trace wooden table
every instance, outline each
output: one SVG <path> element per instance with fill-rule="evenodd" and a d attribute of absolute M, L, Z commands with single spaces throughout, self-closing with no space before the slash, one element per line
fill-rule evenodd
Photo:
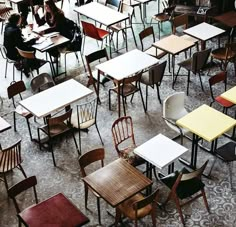
<path fill-rule="evenodd" d="M 95 67 L 98 69 L 98 79 L 97 81 L 100 81 L 100 74 L 101 72 L 110 77 L 114 80 L 116 81 L 118 87 L 118 91 L 120 91 L 120 84 L 124 78 L 128 77 L 135 74 L 156 64 L 160 61 L 157 59 L 139 50 L 135 49 L 133 50 L 128 52 L 115 58 L 100 64 Z M 118 95 L 118 115 L 120 118 L 120 95 Z M 97 84 L 97 95 L 99 99 L 99 82 Z"/>
<path fill-rule="evenodd" d="M 174 161 L 184 154 L 188 151 L 188 149 L 172 140 L 165 136 L 161 134 L 158 134 L 158 135 L 149 140 L 140 146 L 134 149 L 134 153 L 146 160 L 147 162 L 161 170 L 165 167 L 168 166 L 168 174 L 172 173 L 174 170 Z M 149 173 L 148 177 L 152 180 L 152 166 L 148 166 L 147 169 Z"/>
<path fill-rule="evenodd" d="M 65 196 L 61 193 L 60 193 L 38 204 L 32 206 L 18 214 L 18 215 L 24 224 L 31 227 L 55 226 L 56 227 L 62 226 L 67 227 L 83 226 L 85 224 L 89 222 L 89 220 L 71 201 Z"/>
<path fill-rule="evenodd" d="M 11 125 L 1 117 L 0 118 L 0 133 L 1 133 L 11 128 Z M 2 150 L 1 143 L 0 144 L 0 150 Z"/>
<path fill-rule="evenodd" d="M 175 56 L 182 52 L 187 50 L 195 45 L 195 43 L 191 41 L 189 41 L 185 39 L 180 36 L 172 35 L 169 36 L 164 38 L 152 44 L 154 47 L 162 50 L 166 52 L 172 56 L 172 78 L 174 83 L 175 69 Z"/>
<path fill-rule="evenodd" d="M 110 26 L 120 22 L 124 20 L 126 24 L 126 20 L 129 18 L 128 15 L 123 14 L 104 5 L 96 2 L 92 2 L 79 7 L 75 7 L 74 10 L 78 15 L 78 21 L 80 21 L 80 19 L 79 15 L 82 15 L 87 17 L 106 26 L 109 29 Z M 110 56 L 112 56 L 111 49 L 111 34 L 109 34 L 109 42 L 110 52 Z M 127 35 L 125 29 L 125 36 Z M 127 38 L 126 40 L 126 46 L 127 44 Z"/>
<path fill-rule="evenodd" d="M 201 138 L 211 143 L 211 148 L 210 153 L 214 155 L 214 151 L 217 146 L 217 138 L 232 128 L 236 125 L 236 120 L 220 112 L 209 106 L 204 104 L 186 115 L 180 119 L 175 123 L 181 127 L 186 128 L 193 133 L 192 148 L 191 160 L 190 164 L 185 161 L 183 162 L 191 167 L 191 168 L 196 169 L 197 165 L 197 155 L 198 143 Z"/>
<path fill-rule="evenodd" d="M 201 50 L 205 50 L 206 48 L 206 41 L 220 35 L 221 34 L 225 32 L 226 31 L 217 27 L 204 22 L 202 23 L 192 27 L 185 30 L 184 29 L 184 33 L 193 37 L 200 40 L 201 42 Z"/>
<path fill-rule="evenodd" d="M 34 95 L 19 102 L 19 104 L 35 116 L 39 118 L 47 116 L 51 113 L 55 111 L 59 110 L 70 105 L 70 104 L 79 100 L 93 93 L 93 91 L 73 79 L 64 82 Z"/>
<path fill-rule="evenodd" d="M 232 88 L 221 94 L 220 96 L 229 101 L 235 104 L 236 104 L 236 86 Z"/>
<path fill-rule="evenodd" d="M 117 206 L 134 195 L 143 190 L 152 184 L 152 181 L 144 175 L 134 167 L 121 158 L 120 158 L 101 168 L 82 179 L 83 181 L 98 194 L 109 204 L 113 207 Z"/>

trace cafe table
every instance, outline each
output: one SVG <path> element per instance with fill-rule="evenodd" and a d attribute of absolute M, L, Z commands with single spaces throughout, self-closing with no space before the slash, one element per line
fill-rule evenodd
<path fill-rule="evenodd" d="M 201 50 L 205 50 L 206 48 L 206 41 L 222 34 L 226 31 L 224 30 L 219 28 L 213 25 L 204 22 L 200 24 L 199 24 L 184 30 L 183 32 L 188 35 L 200 40 L 201 42 Z"/>
<path fill-rule="evenodd" d="M 11 128 L 11 125 L 5 120 L 1 117 L 0 118 L 0 133 L 1 133 Z M 0 150 L 2 150 L 1 143 L 0 144 Z"/>
<path fill-rule="evenodd" d="M 66 196 L 60 193 L 46 200 L 32 206 L 19 213 L 18 216 L 21 220 L 26 226 L 35 227 L 51 226 L 52 227 L 73 227 L 78 226 L 76 227 L 82 226 L 89 222 L 89 219 L 69 200 Z"/>
<path fill-rule="evenodd" d="M 236 104 L 236 86 L 234 86 L 234 87 L 221 94 L 220 96 L 225 99 L 235 104 Z"/>
<path fill-rule="evenodd" d="M 178 120 L 177 120 L 176 124 L 179 126 L 187 129 L 193 133 L 192 146 L 191 159 L 190 163 L 185 160 L 180 159 L 183 163 L 189 166 L 190 168 L 195 169 L 197 168 L 197 157 L 198 143 L 201 138 L 211 143 L 211 148 L 209 152 L 213 155 L 215 150 L 217 146 L 217 139 L 226 132 L 232 128 L 236 125 L 236 120 L 213 108 L 203 103 L 203 105 L 194 110 Z"/>

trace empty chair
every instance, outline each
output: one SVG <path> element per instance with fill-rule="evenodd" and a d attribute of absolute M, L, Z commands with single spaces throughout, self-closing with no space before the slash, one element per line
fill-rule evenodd
<path fill-rule="evenodd" d="M 105 2 L 105 6 L 109 7 L 115 10 L 119 11 L 121 3 L 121 0 L 106 0 Z"/>
<path fill-rule="evenodd" d="M 116 119 L 112 125 L 112 135 L 115 148 L 119 157 L 123 158 L 129 163 L 134 166 L 137 166 L 145 163 L 145 160 L 136 155 L 133 151 L 136 147 L 135 138 L 134 139 L 133 123 L 132 118 L 130 116 L 126 116 Z"/>
<path fill-rule="evenodd" d="M 207 160 L 202 167 L 192 172 L 190 172 L 185 168 L 184 168 L 180 171 L 174 171 L 176 172 L 165 177 L 160 177 L 161 182 L 165 184 L 170 190 L 170 192 L 168 196 L 166 202 L 165 200 L 164 205 L 171 199 L 175 202 L 178 211 L 180 215 L 181 221 L 184 225 L 185 223 L 181 207 L 191 202 L 200 197 L 203 197 L 204 203 L 206 207 L 208 212 L 210 212 L 205 192 L 204 188 L 205 184 L 201 181 L 201 177 L 208 162 Z M 190 200 L 183 202 L 181 205 L 180 200 L 184 200 L 182 199 L 188 199 Z"/>
<path fill-rule="evenodd" d="M 206 65 L 207 61 L 211 51 L 211 49 L 206 49 L 206 50 L 195 52 L 191 58 L 179 63 L 179 68 L 174 81 L 173 83 L 173 87 L 174 85 L 178 76 L 180 69 L 183 68 L 187 70 L 188 71 L 187 80 L 187 95 L 189 94 L 189 90 L 190 76 L 191 72 L 196 75 L 198 74 L 202 90 L 204 91 L 204 90 L 201 78 L 201 74 L 203 70 Z"/>
<path fill-rule="evenodd" d="M 5 1 L 6 2 L 5 0 L 4 2 L 0 2 L 0 23 L 2 23 L 1 31 L 1 35 L 3 31 L 3 26 L 5 22 L 6 22 L 13 11 L 12 7 L 6 5 Z"/>
<path fill-rule="evenodd" d="M 27 177 L 25 173 L 23 168 L 22 168 L 21 164 L 23 161 L 21 155 L 21 140 L 18 141 L 9 147 L 6 148 L 1 150 L 0 153 L 0 173 L 3 174 L 3 178 L 0 178 L 0 180 L 4 181 L 6 189 L 7 191 L 9 187 L 8 186 L 6 175 L 9 171 L 11 171 L 16 168 L 17 168 L 21 171 L 25 178 Z"/>
<path fill-rule="evenodd" d="M 185 107 L 184 102 L 185 104 L 185 96 L 184 92 L 178 92 L 176 93 L 175 93 L 166 98 L 163 103 L 163 118 L 165 121 L 168 127 L 178 133 L 178 135 L 174 138 L 172 139 L 174 140 L 180 137 L 181 141 L 181 144 L 183 144 L 183 137 L 189 132 L 187 129 L 179 127 L 176 123 L 177 120 L 185 116 L 188 112 Z"/>
<path fill-rule="evenodd" d="M 42 126 L 37 129 L 38 133 L 38 137 L 40 149 L 41 149 L 42 143 L 42 138 L 41 140 L 40 132 L 46 134 L 47 138 L 46 142 L 48 143 L 48 148 L 52 155 L 54 166 L 56 166 L 56 165 L 53 148 L 53 143 L 54 139 L 66 133 L 71 133 L 74 140 L 75 145 L 79 155 L 80 155 L 77 144 L 74 134 L 73 129 L 71 126 L 71 119 L 72 109 L 71 109 L 66 112 L 60 115 L 61 116 L 50 117 L 45 120 L 47 120 L 47 124 Z"/>
<path fill-rule="evenodd" d="M 154 31 L 152 26 L 145 28 L 144 30 L 139 33 L 139 36 L 141 44 L 142 51 L 143 51 L 148 54 L 152 56 L 157 58 L 158 59 L 162 58 L 165 54 L 166 56 L 166 52 L 163 51 L 149 45 L 146 49 L 146 46 L 148 46 L 144 44 L 144 40 L 148 40 L 146 39 L 150 37 L 152 38 L 152 40 L 151 44 L 155 42 L 155 38 Z"/>
<path fill-rule="evenodd" d="M 122 214 L 132 220 L 134 220 L 134 226 L 137 227 L 138 225 L 138 220 L 148 215 L 151 215 L 152 221 L 152 226 L 156 227 L 156 219 L 157 203 L 158 193 L 159 189 L 156 189 L 153 193 L 145 198 L 141 193 L 139 193 L 128 199 L 116 207 L 116 219 L 115 226 L 117 226 L 118 222 L 120 219 Z"/>
<path fill-rule="evenodd" d="M 155 89 L 155 84 L 156 86 L 157 92 L 157 96 L 159 100 L 159 101 L 161 105 L 161 100 L 159 90 L 159 86 L 160 86 L 164 75 L 167 62 L 165 61 L 161 63 L 156 65 L 149 69 L 147 74 L 143 74 L 141 78 L 141 83 L 145 84 L 146 86 L 146 110 L 147 112 L 148 104 L 148 86 L 153 87 L 151 88 Z"/>
<path fill-rule="evenodd" d="M 77 105 L 77 111 L 72 113 L 71 122 L 71 123 L 73 127 L 78 129 L 79 131 L 79 143 L 80 153 L 82 152 L 81 143 L 81 130 L 84 130 L 89 128 L 94 125 L 95 125 L 97 131 L 102 144 L 103 144 L 103 142 L 100 133 L 98 129 L 97 122 L 97 102 L 98 102 L 97 98 L 94 99 L 84 104 Z"/>
<path fill-rule="evenodd" d="M 22 99 L 22 95 L 20 94 L 27 90 L 26 89 L 24 82 L 22 80 L 15 82 L 14 80 L 8 88 L 7 87 L 8 98 L 12 100 L 14 108 L 15 108 L 13 112 L 14 128 L 15 132 L 16 130 L 16 114 L 17 114 L 25 118 L 26 120 L 29 132 L 30 138 L 32 141 L 32 134 L 31 132 L 29 120 L 33 115 L 21 106 L 20 105 L 16 105 L 16 97 L 18 97 L 21 101 Z"/>
<path fill-rule="evenodd" d="M 210 104 L 211 107 L 214 102 L 215 102 L 219 104 L 219 105 L 223 107 L 223 113 L 227 114 L 227 110 L 234 105 L 233 103 L 227 100 L 220 96 L 222 89 L 219 91 L 218 89 L 214 89 L 217 90 L 218 90 L 218 94 L 216 97 L 215 91 L 213 91 L 213 87 L 217 86 L 219 83 L 224 84 L 224 88 L 223 91 L 226 91 L 227 85 L 227 72 L 220 72 L 210 78 L 209 79 L 209 83 L 211 95 L 212 100 Z"/>
<path fill-rule="evenodd" d="M 103 167 L 104 165 L 105 152 L 104 148 L 98 148 L 93 150 L 92 150 L 80 156 L 79 161 L 80 168 L 82 176 L 82 177 L 86 177 L 87 173 L 88 172 L 84 169 L 88 166 L 98 161 L 100 162 L 100 166 Z M 97 199 L 97 203 L 98 215 L 99 224 L 101 224 L 100 207 L 100 200 L 99 202 L 100 197 L 97 193 L 90 188 L 84 183 L 85 197 L 85 208 L 87 209 L 88 191 L 89 190 L 95 195 Z"/>

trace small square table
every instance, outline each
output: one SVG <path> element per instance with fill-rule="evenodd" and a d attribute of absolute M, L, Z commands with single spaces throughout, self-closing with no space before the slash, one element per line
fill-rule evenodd
<path fill-rule="evenodd" d="M 100 74 L 101 72 L 108 76 L 116 81 L 118 87 L 118 91 L 120 91 L 120 84 L 124 78 L 128 77 L 135 74 L 156 64 L 160 61 L 159 60 L 137 49 L 128 52 L 115 58 L 100 64 L 95 67 L 98 69 L 98 79 L 97 81 L 100 81 Z M 118 95 L 118 115 L 120 118 L 120 95 Z M 97 84 L 97 95 L 99 99 L 99 82 Z"/>
<path fill-rule="evenodd" d="M 190 164 L 186 162 L 183 162 L 191 167 L 191 168 L 196 169 L 197 161 L 197 152 L 199 139 L 203 139 L 207 141 L 212 143 L 210 153 L 214 155 L 214 151 L 217 146 L 217 138 L 232 128 L 236 125 L 236 120 L 211 107 L 207 105 L 203 104 L 203 105 L 194 110 L 175 122 L 181 127 L 186 128 L 193 133 L 192 148 L 191 160 Z"/>
<path fill-rule="evenodd" d="M 117 206 L 134 195 L 143 190 L 152 184 L 152 181 L 144 175 L 138 170 L 123 159 L 120 158 L 114 161 L 83 178 L 83 181 L 98 194 L 109 204 L 113 207 Z"/>
<path fill-rule="evenodd" d="M 201 42 L 201 50 L 205 50 L 206 46 L 206 41 L 220 35 L 221 34 L 225 32 L 226 31 L 217 27 L 204 22 L 202 23 L 192 27 L 185 30 L 184 29 L 184 33 L 193 37 L 200 40 Z"/>
<path fill-rule="evenodd" d="M 143 144 L 134 149 L 134 153 L 146 160 L 147 162 L 161 170 L 165 167 L 168 166 L 168 174 L 172 173 L 174 170 L 174 161 L 184 154 L 188 151 L 188 149 L 172 140 L 165 136 L 161 134 L 158 134 L 158 135 L 149 140 Z M 150 173 L 149 175 L 150 179 L 151 179 L 152 168 L 148 166 L 148 169 Z"/>
<path fill-rule="evenodd" d="M 236 86 L 234 86 L 234 87 L 221 94 L 220 96 L 225 99 L 235 104 L 236 104 Z"/>
<path fill-rule="evenodd" d="M 61 193 L 60 193 L 44 201 L 34 205 L 26 209 L 20 213 L 18 215 L 24 224 L 31 227 L 54 226 L 69 226 L 82 226 L 90 221 L 71 201 L 65 196 Z"/>

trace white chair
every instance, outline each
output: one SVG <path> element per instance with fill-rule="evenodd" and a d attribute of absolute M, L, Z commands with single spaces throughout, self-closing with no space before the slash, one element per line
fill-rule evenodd
<path fill-rule="evenodd" d="M 164 100 L 163 107 L 163 118 L 168 126 L 173 130 L 177 132 L 178 134 L 179 135 L 172 139 L 174 140 L 180 137 L 181 141 L 181 144 L 183 144 L 183 138 L 189 131 L 189 130 L 179 127 L 176 123 L 177 120 L 188 114 L 188 112 L 185 108 L 184 104 L 185 94 L 184 92 L 178 92 L 171 95 Z"/>

